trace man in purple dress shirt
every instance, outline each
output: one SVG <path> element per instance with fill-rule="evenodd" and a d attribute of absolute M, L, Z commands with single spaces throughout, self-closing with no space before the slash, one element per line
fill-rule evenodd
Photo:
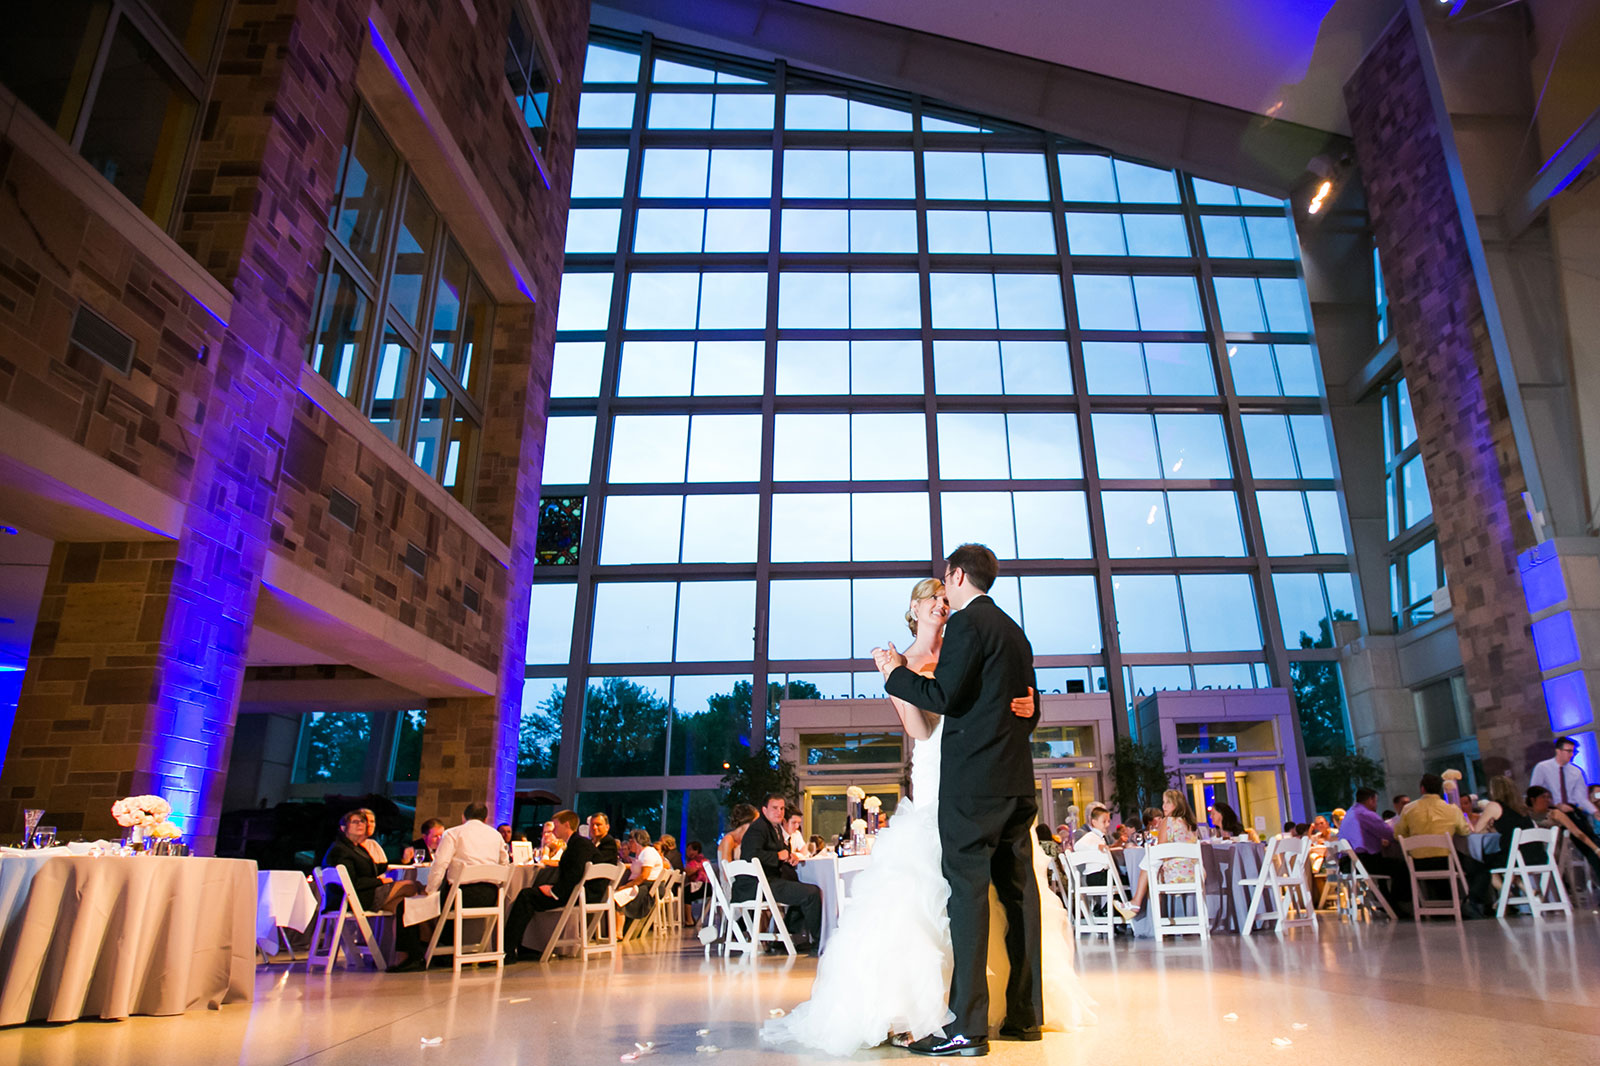
<path fill-rule="evenodd" d="M 1395 830 L 1377 814 L 1378 793 L 1370 788 L 1360 788 L 1355 795 L 1355 801 L 1340 824 L 1338 838 L 1349 842 L 1369 874 L 1387 876 L 1389 880 L 1383 891 L 1392 904 L 1409 909 L 1411 902 L 1409 875 L 1402 860 L 1383 854 L 1383 849 L 1394 847 Z"/>

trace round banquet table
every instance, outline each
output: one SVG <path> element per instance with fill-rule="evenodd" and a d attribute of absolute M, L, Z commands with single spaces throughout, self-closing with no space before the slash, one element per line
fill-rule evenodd
<path fill-rule="evenodd" d="M 849 897 L 851 879 L 870 863 L 871 853 L 839 857 L 829 853 L 803 860 L 796 868 L 798 880 L 803 883 L 815 885 L 822 892 L 822 910 L 823 918 L 819 947 L 825 946 L 829 937 L 836 927 L 845 901 Z M 841 882 L 844 888 L 843 898 L 839 891 Z"/>
<path fill-rule="evenodd" d="M 1248 911 L 1251 890 L 1240 883 L 1241 879 L 1258 875 L 1266 845 L 1247 841 L 1201 841 L 1209 929 L 1211 933 L 1239 932 L 1242 919 Z M 1122 872 L 1130 897 L 1135 892 L 1145 851 L 1144 847 L 1130 846 L 1120 851 Z M 1155 934 L 1152 902 L 1148 896 L 1133 925 L 1134 935 L 1140 938 L 1153 938 Z M 1191 907 L 1189 900 L 1181 898 L 1169 899 L 1169 906 Z"/>
<path fill-rule="evenodd" d="M 0 855 L 0 883 L 10 887 L 25 878 L 22 903 L 0 929 L 0 1026 L 36 1021 L 65 1022 L 88 1016 L 119 1020 L 134 1014 L 171 1015 L 210 1005 L 253 998 L 257 869 L 255 861 L 213 858 L 78 856 L 59 854 L 42 860 L 12 855 Z"/>
<path fill-rule="evenodd" d="M 258 875 L 258 900 L 256 912 L 256 940 L 264 954 L 273 955 L 279 948 L 279 930 L 286 929 L 303 932 L 316 915 L 318 900 L 304 874 L 294 870 L 261 870 Z"/>

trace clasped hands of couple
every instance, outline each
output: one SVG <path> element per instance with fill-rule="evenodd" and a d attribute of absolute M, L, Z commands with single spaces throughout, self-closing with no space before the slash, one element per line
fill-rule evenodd
<path fill-rule="evenodd" d="M 896 668 L 907 665 L 906 657 L 896 649 L 894 643 L 889 641 L 886 648 L 872 648 L 872 655 L 876 666 L 885 682 Z M 1013 698 L 1011 702 L 1011 710 L 1014 715 L 1024 718 L 1031 718 L 1035 712 L 1034 693 L 1033 687 L 1028 687 L 1026 695 Z"/>

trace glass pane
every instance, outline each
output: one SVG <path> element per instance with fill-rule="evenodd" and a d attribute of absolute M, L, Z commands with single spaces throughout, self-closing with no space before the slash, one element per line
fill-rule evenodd
<path fill-rule="evenodd" d="M 916 274 L 886 273 L 855 273 L 850 276 L 850 325 L 852 329 L 915 329 L 921 326 L 921 313 L 919 279 Z"/>
<path fill-rule="evenodd" d="M 612 82 L 633 82 L 638 80 L 639 66 L 639 56 L 596 45 L 591 43 L 587 49 L 584 76 L 584 84 Z"/>
<path fill-rule="evenodd" d="M 1153 343 L 1143 346 L 1152 393 L 1171 395 L 1216 395 L 1216 386 L 1212 372 L 1210 348 L 1206 344 L 1192 343 Z"/>
<path fill-rule="evenodd" d="M 568 663 L 572 655 L 571 643 L 576 601 L 576 583 L 535 583 L 531 590 L 526 661 L 529 665 L 556 664 Z"/>
<path fill-rule="evenodd" d="M 1263 644 L 1252 580 L 1247 574 L 1187 574 L 1180 577 L 1187 619 L 1191 651 L 1199 652 L 1245 650 L 1259 650 Z"/>
<path fill-rule="evenodd" d="M 394 188 L 397 157 L 371 117 L 363 111 L 356 127 L 354 146 L 349 155 L 342 193 L 335 206 L 332 227 L 335 234 L 357 257 L 370 273 L 378 273 L 381 244 L 388 219 L 388 211 Z"/>
<path fill-rule="evenodd" d="M 996 329 L 996 311 L 993 275 L 972 273 L 933 273 L 930 278 L 930 286 L 932 309 L 932 323 L 935 329 Z"/>
<path fill-rule="evenodd" d="M 591 662 L 642 662 L 669 661 L 671 657 L 677 588 L 675 583 L 669 582 L 602 582 L 596 584 Z"/>
<path fill-rule="evenodd" d="M 1406 556 L 1407 584 L 1407 602 L 1412 605 L 1431 595 L 1438 586 L 1436 552 L 1435 541 L 1429 541 Z"/>
<path fill-rule="evenodd" d="M 786 197 L 844 198 L 849 195 L 850 166 L 848 153 L 843 150 L 812 150 L 790 149 L 784 152 L 782 195 Z"/>
<path fill-rule="evenodd" d="M 774 97 L 767 94 L 730 94 L 718 94 L 715 100 L 712 125 L 713 129 L 771 129 L 774 123 Z"/>
<path fill-rule="evenodd" d="M 705 581 L 681 583 L 679 594 L 676 658 L 679 662 L 750 661 L 754 655 L 755 581 Z"/>
<path fill-rule="evenodd" d="M 1207 253 L 1211 258 L 1248 258 L 1249 246 L 1245 235 L 1244 220 L 1237 216 L 1224 216 L 1206 215 L 1201 217 L 1201 225 Z"/>
<path fill-rule="evenodd" d="M 422 300 L 425 277 L 433 251 L 437 215 L 414 181 L 409 187 L 398 233 L 390 286 L 390 304 L 409 325 L 417 326 Z"/>
<path fill-rule="evenodd" d="M 551 398 L 581 397 L 598 397 L 604 355 L 604 342 L 560 342 L 554 345 L 551 391 Z"/>
<path fill-rule="evenodd" d="M 1266 322 L 1254 278 L 1220 277 L 1213 278 L 1213 288 L 1217 300 L 1221 324 L 1224 331 L 1253 333 L 1266 331 Z"/>
<path fill-rule="evenodd" d="M 707 195 L 712 198 L 758 198 L 764 201 L 769 200 L 772 192 L 772 154 L 770 149 L 719 149 L 712 150 L 707 185 Z"/>
<path fill-rule="evenodd" d="M 1284 416 L 1268 414 L 1243 414 L 1241 418 L 1252 475 L 1258 479 L 1294 479 L 1297 473 L 1287 422 Z"/>
<path fill-rule="evenodd" d="M 769 655 L 773 660 L 796 659 L 843 659 L 851 657 L 851 606 L 850 583 L 847 579 L 773 580 L 770 585 L 769 632 Z"/>
<path fill-rule="evenodd" d="M 1278 557 L 1312 554 L 1314 547 L 1301 492 L 1289 491 L 1259 491 L 1257 497 L 1266 548 L 1270 556 Z"/>
<path fill-rule="evenodd" d="M 1102 649 L 1100 618 L 1094 577 L 1086 575 L 1064 576 L 1025 576 L 1020 579 L 1024 626 L 1036 655 L 1098 654 Z"/>
<path fill-rule="evenodd" d="M 389 439 L 404 447 L 404 438 L 408 429 L 406 404 L 412 375 L 411 351 L 396 331 L 391 327 L 385 330 L 376 368 L 373 397 L 369 413 L 370 420 Z"/>
<path fill-rule="evenodd" d="M 808 130 L 848 130 L 848 103 L 845 99 L 833 96 L 792 93 L 785 97 L 785 125 L 787 129 Z"/>
<path fill-rule="evenodd" d="M 1279 344 L 1272 346 L 1282 383 L 1284 395 L 1293 396 L 1316 396 L 1321 394 L 1318 371 L 1312 348 L 1308 345 Z"/>
<path fill-rule="evenodd" d="M 1015 529 L 1009 493 L 997 492 L 945 492 L 941 494 L 941 508 L 943 539 L 941 554 L 947 554 L 962 543 L 979 543 L 987 546 L 1001 559 L 1016 558 Z"/>
<path fill-rule="evenodd" d="M 462 308 L 470 278 L 470 271 L 460 250 L 452 241 L 447 244 L 444 262 L 436 289 L 430 346 L 432 353 L 447 368 L 454 371 L 456 367 L 456 335 L 461 319 Z"/>
<path fill-rule="evenodd" d="M 928 151 L 923 155 L 926 194 L 929 199 L 964 199 L 981 200 L 986 198 L 983 156 L 976 152 L 940 152 Z"/>
<path fill-rule="evenodd" d="M 1074 479 L 1082 477 L 1082 463 L 1075 415 L 1050 413 L 1012 413 L 1007 416 L 1007 421 L 1012 477 L 1021 480 L 1044 479 Z"/>
<path fill-rule="evenodd" d="M 1093 394 L 1110 395 L 1141 395 L 1150 392 L 1141 346 L 1135 342 L 1110 342 L 1084 341 L 1083 348 L 1087 389 Z"/>
<path fill-rule="evenodd" d="M 563 275 L 557 318 L 557 331 L 592 330 L 604 330 L 609 319 L 613 276 L 607 273 L 569 273 Z"/>
<path fill-rule="evenodd" d="M 490 362 L 491 348 L 493 303 L 479 278 L 471 277 L 461 336 L 459 364 L 456 371 L 459 378 L 481 405 Z"/>
<path fill-rule="evenodd" d="M 1065 216 L 1070 253 L 1080 256 L 1114 256 L 1126 255 L 1128 250 L 1121 215 L 1101 212 L 1067 212 Z"/>
<path fill-rule="evenodd" d="M 1238 203 L 1238 190 L 1232 186 L 1200 178 L 1193 178 L 1192 182 L 1196 201 L 1204 205 L 1234 205 Z"/>
<path fill-rule="evenodd" d="M 1118 198 L 1115 178 L 1109 157 L 1098 155 L 1063 154 L 1057 157 L 1063 192 L 1063 199 L 1068 202 L 1116 202 Z"/>
<path fill-rule="evenodd" d="M 733 415 L 693 415 L 690 421 L 688 464 L 688 481 L 693 482 L 756 481 L 760 474 L 762 416 L 758 414 L 737 414 Z"/>
<path fill-rule="evenodd" d="M 583 92 L 579 102 L 578 129 L 626 129 L 632 125 L 634 108 L 634 93 L 611 93 Z"/>
<path fill-rule="evenodd" d="M 711 125 L 713 102 L 714 97 L 709 94 L 665 93 L 654 93 L 650 99 L 647 126 L 653 129 L 708 129 Z"/>
<path fill-rule="evenodd" d="M 1122 217 L 1126 236 L 1128 254 L 1134 256 L 1190 256 L 1189 241 L 1183 218 L 1172 214 L 1130 214 Z"/>
<path fill-rule="evenodd" d="M 1286 218 L 1256 216 L 1245 219 L 1245 226 L 1249 235 L 1251 253 L 1255 258 L 1291 259 L 1295 258 L 1295 239 L 1290 223 Z"/>
<path fill-rule="evenodd" d="M 778 325 L 780 329 L 806 329 L 847 328 L 849 320 L 849 276 L 845 274 L 783 272 L 780 276 Z"/>
<path fill-rule="evenodd" d="M 923 366 L 921 341 L 913 340 L 896 341 L 854 341 L 850 343 L 851 392 L 855 394 L 921 394 L 923 390 Z"/>
<path fill-rule="evenodd" d="M 1303 333 L 1309 329 L 1306 313 L 1305 294 L 1298 280 L 1290 278 L 1258 278 L 1269 329 L 1274 332 Z"/>
<path fill-rule="evenodd" d="M 449 398 L 444 387 L 433 373 L 425 373 L 415 440 L 412 451 L 414 461 L 419 468 L 431 474 L 440 473 L 440 460 L 443 452 L 442 441 L 445 423 L 448 416 Z"/>
<path fill-rule="evenodd" d="M 894 199 L 909 199 L 915 195 L 913 153 L 906 151 L 886 151 L 850 150 L 849 155 L 849 194 L 851 198 Z"/>
<path fill-rule="evenodd" d="M 595 148 L 579 148 L 575 150 L 572 174 L 572 199 L 622 197 L 629 152 L 625 149 Z"/>
<path fill-rule="evenodd" d="M 1117 158 L 1114 162 L 1119 198 L 1123 203 L 1177 203 L 1179 199 L 1175 176 L 1172 172 L 1150 167 Z"/>
<path fill-rule="evenodd" d="M 1408 387 L 1405 379 L 1400 379 L 1396 385 L 1397 403 L 1399 418 L 1399 447 L 1402 451 L 1417 440 L 1417 430 Z"/>
<path fill-rule="evenodd" d="M 992 200 L 1015 200 L 1042 201 L 1049 199 L 1048 184 L 1042 155 L 986 151 L 984 158 L 987 197 Z"/>
<path fill-rule="evenodd" d="M 777 562 L 844 561 L 851 557 L 850 497 L 843 493 L 811 494 L 790 494 L 776 493 L 773 498 L 772 525 L 772 561 Z"/>
<path fill-rule="evenodd" d="M 690 496 L 685 499 L 683 521 L 682 562 L 754 562 L 756 558 L 758 499 L 752 495 L 712 495 L 708 496 Z"/>
<path fill-rule="evenodd" d="M 767 252 L 770 234 L 770 212 L 766 209 L 711 209 L 706 212 L 705 252 Z"/>
<path fill-rule="evenodd" d="M 996 211 L 988 213 L 993 253 L 1000 254 L 1053 255 L 1056 251 L 1055 236 L 1051 216 L 1047 213 L 1027 211 Z"/>
<path fill-rule="evenodd" d="M 1171 557 L 1172 551 L 1164 495 L 1158 491 L 1135 492 L 1108 491 L 1102 494 L 1109 556 L 1113 558 L 1144 558 Z"/>
<path fill-rule="evenodd" d="M 851 558 L 856 561 L 925 560 L 931 556 L 928 516 L 928 493 L 856 493 L 851 498 Z"/>
<path fill-rule="evenodd" d="M 590 477 L 596 419 L 592 416 L 550 417 L 546 427 L 544 460 L 541 477 L 541 485 L 588 484 Z"/>
<path fill-rule="evenodd" d="M 1173 492 L 1167 494 L 1167 505 L 1172 527 L 1176 554 L 1180 556 L 1219 557 L 1238 557 L 1246 555 L 1237 500 L 1233 492 L 1217 491 Z"/>
<path fill-rule="evenodd" d="M 694 394 L 699 396 L 714 395 L 760 395 L 765 373 L 765 345 L 759 341 L 708 341 L 697 344 L 694 377 Z"/>
<path fill-rule="evenodd" d="M 995 294 L 999 329 L 1065 329 L 1060 275 L 1052 274 L 996 274 L 994 280 Z"/>
<path fill-rule="evenodd" d="M 775 420 L 774 481 L 795 481 L 850 480 L 849 416 L 845 414 L 780 414 Z M 905 441 L 893 453 L 900 454 L 905 451 Z"/>
<path fill-rule="evenodd" d="M 632 273 L 630 277 L 624 328 L 630 330 L 656 329 L 665 330 L 690 330 L 695 328 L 698 308 L 700 275 L 693 273 Z"/>
<path fill-rule="evenodd" d="M 993 341 L 936 340 L 933 344 L 936 389 L 941 395 L 973 394 L 1000 394 L 1002 390 L 1000 343 Z"/>
<path fill-rule="evenodd" d="M 1236 393 L 1242 396 L 1275 396 L 1281 393 L 1271 346 L 1263 344 L 1250 344 L 1240 343 L 1227 346 L 1228 362 Z"/>
<path fill-rule="evenodd" d="M 904 619 L 911 589 L 915 586 L 917 578 L 856 579 L 852 583 L 852 599 L 853 655 L 858 658 L 870 658 L 872 648 L 893 640 L 898 644 L 910 639 Z"/>
<path fill-rule="evenodd" d="M 1232 477 L 1222 422 L 1220 415 L 1158 414 L 1155 419 L 1165 477 L 1172 479 L 1220 479 Z"/>
<path fill-rule="evenodd" d="M 1140 328 L 1138 313 L 1135 308 L 1131 279 L 1125 276 L 1083 275 L 1078 273 L 1073 279 L 1080 326 L 1086 330 L 1136 330 Z"/>
<path fill-rule="evenodd" d="M 689 420 L 688 415 L 621 415 L 614 418 L 608 481 L 614 483 L 647 482 L 680 482 L 684 481 Z"/>
<path fill-rule="evenodd" d="M 674 679 L 669 772 L 687 774 L 719 774 L 740 749 L 740 740 L 750 732 L 750 677 L 733 675 L 713 676 L 689 675 Z M 699 794 L 690 793 L 693 812 L 686 812 L 674 820 L 669 809 L 668 831 L 679 835 L 680 854 L 693 837 L 687 834 L 704 835 L 703 847 L 707 847 L 719 822 L 716 793 L 710 792 L 702 805 Z M 709 808 L 702 814 L 698 809 L 703 805 Z"/>
<path fill-rule="evenodd" d="M 362 780 L 371 738 L 371 714 L 355 712 L 331 712 L 313 711 L 302 720 L 299 748 L 300 754 L 292 776 L 295 782 L 358 782 Z"/>
<path fill-rule="evenodd" d="M 529 678 L 524 681 L 519 726 L 517 775 L 519 779 L 555 777 L 558 766 L 563 707 L 566 689 L 564 682 L 551 678 Z"/>
<path fill-rule="evenodd" d="M 704 248 L 705 211 L 698 209 L 672 209 L 642 208 L 637 212 L 634 236 L 634 252 L 643 254 L 684 252 L 700 253 Z"/>
<path fill-rule="evenodd" d="M 1409 528 L 1431 516 L 1432 512 L 1432 505 L 1421 457 L 1420 456 L 1405 463 L 1401 469 L 1401 486 L 1405 529 Z"/>
<path fill-rule="evenodd" d="M 763 329 L 766 323 L 767 279 L 765 272 L 709 272 L 701 277 L 701 298 L 698 328 L 702 330 Z"/>
<path fill-rule="evenodd" d="M 354 373 L 361 349 L 365 346 L 368 327 L 369 299 L 339 264 L 330 261 L 327 284 L 317 325 L 312 339 L 311 360 L 313 368 L 347 398 L 352 395 Z"/>
<path fill-rule="evenodd" d="M 1113 577 L 1113 595 L 1116 613 L 1116 624 L 1122 651 L 1128 653 L 1186 652 L 1176 576 L 1170 574 L 1150 575 L 1121 574 Z"/>
<path fill-rule="evenodd" d="M 1326 554 L 1344 554 L 1348 552 L 1337 493 L 1330 491 L 1313 491 L 1306 494 L 1318 552 Z"/>
<path fill-rule="evenodd" d="M 1203 326 L 1196 279 L 1189 277 L 1138 276 L 1132 279 L 1138 308 L 1139 329 L 1147 331 L 1201 330 Z"/>
<path fill-rule="evenodd" d="M 986 254 L 990 252 L 988 213 L 980 211 L 950 211 L 930 210 L 927 214 L 929 250 L 932 254 L 953 253 Z"/>
<path fill-rule="evenodd" d="M 1157 451 L 1152 417 L 1147 414 L 1094 413 L 1091 418 L 1099 476 L 1104 479 L 1153 479 L 1162 477 L 1160 459 Z"/>
<path fill-rule="evenodd" d="M 785 253 L 824 252 L 847 252 L 850 247 L 850 212 L 842 210 L 820 210 L 789 208 L 782 212 L 780 223 L 780 248 Z"/>
<path fill-rule="evenodd" d="M 649 148 L 645 150 L 640 181 L 640 197 L 668 197 L 701 198 L 706 196 L 710 152 L 704 149 Z"/>
<path fill-rule="evenodd" d="M 850 357 L 848 341 L 789 341 L 777 343 L 777 394 L 782 395 L 847 394 L 850 390 Z"/>
<path fill-rule="evenodd" d="M 997 413 L 939 413 L 936 420 L 940 475 L 940 480 L 993 479 L 1007 479 L 1010 473 L 1005 414 Z"/>
<path fill-rule="evenodd" d="M 691 393 L 695 344 L 690 341 L 659 342 L 630 340 L 623 344 L 617 390 L 617 396 L 685 396 Z"/>
<path fill-rule="evenodd" d="M 1320 579 L 1317 574 L 1274 574 L 1273 581 L 1286 646 L 1292 648 L 1331 647 L 1331 634 Z"/>
<path fill-rule="evenodd" d="M 659 83 L 698 83 L 711 84 L 715 79 L 715 70 L 662 59 L 656 59 L 653 66 L 652 80 Z"/>
<path fill-rule="evenodd" d="M 1301 478 L 1332 478 L 1334 475 L 1326 420 L 1320 415 L 1290 415 L 1288 419 L 1293 437 Z"/>
<path fill-rule="evenodd" d="M 926 419 L 922 413 L 898 414 L 851 414 L 851 463 L 850 476 L 855 480 L 921 480 L 927 478 Z M 885 456 L 895 456 L 894 463 L 886 463 Z"/>
<path fill-rule="evenodd" d="M 605 503 L 599 562 L 603 565 L 678 563 L 682 518 L 683 496 L 668 496 L 611 496 Z"/>
<path fill-rule="evenodd" d="M 1027 491 L 1013 494 L 1018 559 L 1086 559 L 1092 557 L 1092 543 L 1089 533 L 1085 494 L 1081 492 Z"/>
<path fill-rule="evenodd" d="M 590 678 L 585 693 L 579 773 L 588 776 L 660 775 L 665 767 L 670 678 L 664 677 L 621 678 Z M 654 837 L 660 816 L 660 791 L 648 794 L 656 799 L 648 815 L 636 807 L 627 814 L 631 822 L 653 818 L 649 826 Z M 607 803 L 615 834 L 626 831 L 617 804 Z M 644 799 L 638 793 L 623 794 Z"/>

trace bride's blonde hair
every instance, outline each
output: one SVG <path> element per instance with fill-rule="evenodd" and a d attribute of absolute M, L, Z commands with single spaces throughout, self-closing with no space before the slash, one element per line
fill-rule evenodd
<path fill-rule="evenodd" d="M 913 588 L 910 599 L 910 606 L 904 616 L 907 626 L 914 637 L 917 632 L 917 625 L 914 610 L 916 604 L 920 601 L 931 599 L 942 594 L 944 590 L 942 580 L 930 577 L 921 580 Z"/>

